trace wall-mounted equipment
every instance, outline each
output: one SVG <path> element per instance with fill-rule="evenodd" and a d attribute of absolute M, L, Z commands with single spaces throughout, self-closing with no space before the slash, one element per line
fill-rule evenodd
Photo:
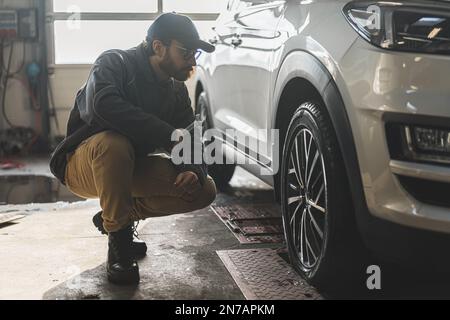
<path fill-rule="evenodd" d="M 4 38 L 13 39 L 34 40 L 38 38 L 37 13 L 38 15 L 37 9 L 19 9 L 15 10 L 11 9 L 5 10 L 0 10 L 0 39 L 6 39 Z"/>
<path fill-rule="evenodd" d="M 13 10 L 1 10 L 0 13 L 0 38 L 17 38 L 18 34 L 18 16 L 17 11 Z"/>
<path fill-rule="evenodd" d="M 18 12 L 18 22 L 19 38 L 26 40 L 32 40 L 37 39 L 38 35 L 38 26 L 37 22 L 38 18 L 38 14 L 37 9 L 19 9 Z"/>

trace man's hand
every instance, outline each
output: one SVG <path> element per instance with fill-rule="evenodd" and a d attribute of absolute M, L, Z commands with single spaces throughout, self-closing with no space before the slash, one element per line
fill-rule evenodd
<path fill-rule="evenodd" d="M 185 189 L 186 192 L 191 193 L 195 192 L 197 187 L 199 186 L 199 181 L 198 177 L 195 172 L 190 171 L 186 171 L 188 172 L 183 172 L 178 175 L 174 183 L 174 184 L 177 188 L 181 188 Z"/>

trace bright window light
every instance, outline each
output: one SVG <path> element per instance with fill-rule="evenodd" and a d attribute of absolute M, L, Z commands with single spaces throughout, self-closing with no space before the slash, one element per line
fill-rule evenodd
<path fill-rule="evenodd" d="M 58 18 L 54 21 L 54 64 L 91 64 L 103 51 L 114 48 L 127 49 L 135 46 L 143 41 L 151 21 L 141 21 L 133 20 L 133 13 L 152 13 L 156 15 L 162 13 L 158 7 L 158 0 L 53 0 L 53 11 L 57 13 L 98 13 L 98 20 L 90 20 L 81 16 L 81 20 L 77 19 L 75 15 L 65 20 Z M 162 12 L 176 12 L 187 14 L 207 15 L 194 21 L 201 38 L 207 40 L 211 34 L 211 28 L 215 23 L 210 14 L 218 14 L 226 9 L 228 0 L 162 0 Z M 111 13 L 120 14 L 120 18 L 113 20 Z"/>
<path fill-rule="evenodd" d="M 139 45 L 145 38 L 146 32 L 152 21 L 104 21 L 88 20 L 76 22 L 66 21 L 55 21 L 54 26 L 55 48 L 55 64 L 92 64 L 100 54 L 105 51 L 111 49 L 127 49 Z M 206 38 L 215 21 L 194 21 L 195 24 L 202 38 Z"/>
<path fill-rule="evenodd" d="M 224 10 L 227 6 L 228 0 L 188 0 L 190 1 L 184 0 L 183 1 L 177 0 L 163 0 L 163 12 L 170 12 L 174 11 L 180 13 L 218 13 Z"/>
<path fill-rule="evenodd" d="M 55 64 L 92 64 L 100 54 L 105 51 L 111 49 L 127 49 L 135 46 L 144 40 L 146 31 L 151 24 L 151 21 L 98 21 L 93 20 L 89 21 L 79 21 L 79 28 L 75 28 L 66 21 L 55 21 L 54 25 L 55 47 Z"/>
<path fill-rule="evenodd" d="M 119 0 L 53 0 L 53 12 L 74 12 L 78 8 L 79 12 L 91 12 L 124 13 L 128 12 L 139 13 L 152 13 L 157 12 L 157 0 L 125 0 L 127 1 Z"/>

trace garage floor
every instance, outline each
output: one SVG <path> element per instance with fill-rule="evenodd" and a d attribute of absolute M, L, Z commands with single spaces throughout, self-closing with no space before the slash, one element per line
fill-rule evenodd
<path fill-rule="evenodd" d="M 11 214 L 20 214 L 26 216 L 9 224 L 0 224 L 0 299 L 188 299 L 244 299 L 243 295 L 217 254 L 215 250 L 236 249 L 243 247 L 236 238 L 213 212 L 210 208 L 187 214 L 150 219 L 140 224 L 140 237 L 148 243 L 148 256 L 139 262 L 141 278 L 141 282 L 138 288 L 126 288 L 110 285 L 107 281 L 104 273 L 104 265 L 107 249 L 107 238 L 100 235 L 91 223 L 91 218 L 100 208 L 97 200 L 84 201 L 68 195 L 61 185 L 58 193 L 51 187 L 54 200 L 66 200 L 55 203 L 0 205 L 0 215 Z M 36 158 L 25 160 L 17 160 L 25 164 L 24 168 L 0 171 L 1 176 L 23 176 L 23 180 L 28 175 L 51 176 L 47 168 L 47 159 Z M 42 186 L 38 184 L 30 188 L 15 178 L 9 191 L 8 200 L 13 202 L 30 201 L 37 198 L 46 198 L 42 195 L 32 196 L 28 194 L 42 192 Z M 242 189 L 260 190 L 270 194 L 270 189 L 257 179 L 242 171 L 233 180 L 233 185 L 241 185 Z"/>
<path fill-rule="evenodd" d="M 53 201 L 65 200 L 53 203 L 33 204 L 0 205 L 0 217 L 6 214 L 18 214 L 26 216 L 9 224 L 0 224 L 0 299 L 246 299 L 273 299 L 369 298 L 450 298 L 449 275 L 412 272 L 404 268 L 383 265 L 382 290 L 377 292 L 368 291 L 365 287 L 366 274 L 355 275 L 354 283 L 350 283 L 342 290 L 319 293 L 303 281 L 290 268 L 282 243 L 246 243 L 239 240 L 211 208 L 187 214 L 150 219 L 140 225 L 141 238 L 147 242 L 149 248 L 147 257 L 140 261 L 141 281 L 138 287 L 120 287 L 109 284 L 106 279 L 104 265 L 107 249 L 107 238 L 99 234 L 91 223 L 91 218 L 100 208 L 97 200 L 80 201 L 52 183 L 47 185 Z M 269 207 L 273 205 L 270 188 L 259 180 L 242 170 L 238 169 L 227 192 L 219 194 L 215 206 L 265 204 Z M 30 175 L 49 176 L 46 157 L 19 161 L 25 164 L 24 168 L 0 171 L 1 176 Z M 36 185 L 32 188 L 23 183 L 8 188 L 8 201 L 27 200 L 31 193 L 41 193 L 37 200 L 46 201 L 44 187 Z M 4 188 L 5 180 L 0 180 Z"/>

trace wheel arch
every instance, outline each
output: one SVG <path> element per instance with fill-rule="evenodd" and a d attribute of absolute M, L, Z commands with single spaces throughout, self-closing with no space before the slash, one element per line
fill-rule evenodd
<path fill-rule="evenodd" d="M 359 230 L 363 235 L 367 229 L 369 216 L 355 144 L 351 127 L 346 108 L 339 90 L 332 76 L 326 67 L 313 55 L 304 51 L 293 51 L 284 60 L 278 73 L 274 93 L 274 105 L 272 117 L 272 127 L 280 130 L 279 154 L 282 154 L 287 126 L 301 103 L 311 100 L 320 101 L 324 106 L 334 128 L 345 167 Z M 278 172 L 274 179 L 275 197 L 279 200 L 280 193 L 279 186 L 280 180 Z"/>

